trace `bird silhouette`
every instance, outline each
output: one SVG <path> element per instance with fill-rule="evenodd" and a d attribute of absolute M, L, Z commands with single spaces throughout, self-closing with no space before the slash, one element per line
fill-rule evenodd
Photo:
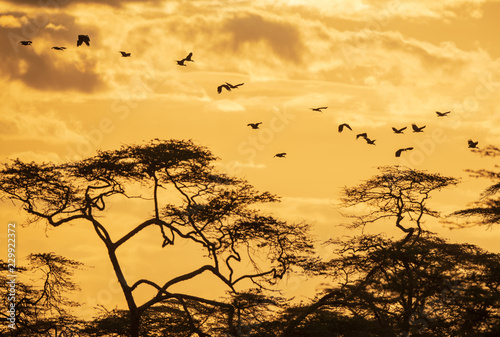
<path fill-rule="evenodd" d="M 339 133 L 343 131 L 344 127 L 347 128 L 352 131 L 351 127 L 346 123 L 342 123 L 344 124 L 340 124 L 338 127 L 338 131 Z"/>
<path fill-rule="evenodd" d="M 360 138 L 361 137 L 365 138 L 366 140 L 367 136 L 367 133 L 361 133 L 356 135 L 356 139 Z"/>
<path fill-rule="evenodd" d="M 408 128 L 406 127 L 404 127 L 400 129 L 396 129 L 395 127 L 392 127 L 392 131 L 393 129 L 394 133 L 399 134 L 403 134 L 403 131 Z"/>
<path fill-rule="evenodd" d="M 327 109 L 327 107 L 320 107 L 316 108 L 309 108 L 313 111 L 323 112 L 322 111 L 322 109 Z"/>
<path fill-rule="evenodd" d="M 77 46 L 77 47 L 83 44 L 84 43 L 88 46 L 90 46 L 90 39 L 88 35 L 78 35 Z"/>
<path fill-rule="evenodd" d="M 478 142 L 478 141 L 475 142 L 470 139 L 468 141 L 468 148 L 477 148 Z"/>
<path fill-rule="evenodd" d="M 227 82 L 224 83 L 227 85 L 232 89 L 238 88 L 240 86 L 244 84 L 245 83 L 241 83 L 234 85 L 233 85 Z"/>
<path fill-rule="evenodd" d="M 274 157 L 285 158 L 285 157 L 287 153 L 278 153 L 274 155 Z"/>
<path fill-rule="evenodd" d="M 366 139 L 367 144 L 372 145 L 376 145 L 375 142 L 377 140 L 373 139 L 375 140 L 372 140 L 367 137 L 364 137 L 365 141 Z"/>
<path fill-rule="evenodd" d="M 259 125 L 263 123 L 261 122 L 257 122 L 259 123 L 250 123 L 246 125 L 249 126 L 253 129 L 259 129 Z"/>
<path fill-rule="evenodd" d="M 413 147 L 407 147 L 409 148 L 404 148 L 398 149 L 395 153 L 395 157 L 400 157 L 402 152 L 405 151 L 413 150 Z"/>
<path fill-rule="evenodd" d="M 192 57 L 193 53 L 191 52 L 183 59 L 186 61 L 194 62 L 194 60 L 192 60 Z"/>
<path fill-rule="evenodd" d="M 53 49 L 63 51 L 67 48 L 65 47 L 61 47 L 55 46 L 50 49 Z"/>
<path fill-rule="evenodd" d="M 186 57 L 181 60 L 176 60 L 177 64 L 180 66 L 185 66 L 187 65 L 183 62 L 187 61 L 194 62 L 194 60 L 192 60 L 192 56 L 193 54 L 191 51 Z"/>
<path fill-rule="evenodd" d="M 436 111 L 437 117 L 444 117 L 448 115 L 451 111 L 443 112 Z"/>
<path fill-rule="evenodd" d="M 412 124 L 412 126 L 413 132 L 417 133 L 419 132 L 423 132 L 423 130 L 426 126 L 419 127 L 415 124 Z"/>
<path fill-rule="evenodd" d="M 30 46 L 32 43 L 32 41 L 20 41 L 19 43 L 22 45 L 26 46 Z"/>
<path fill-rule="evenodd" d="M 222 88 L 224 88 L 228 91 L 231 91 L 231 86 L 230 88 L 227 84 L 223 84 L 217 87 L 217 89 L 218 94 L 220 94 L 222 92 Z"/>
<path fill-rule="evenodd" d="M 131 53 L 129 51 L 129 53 L 122 51 L 120 51 L 120 52 L 123 58 L 124 57 L 131 57 Z"/>

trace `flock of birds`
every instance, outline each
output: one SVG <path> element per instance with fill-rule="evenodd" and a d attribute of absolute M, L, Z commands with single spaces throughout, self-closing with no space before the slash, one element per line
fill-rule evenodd
<path fill-rule="evenodd" d="M 221 94 L 223 89 L 230 91 L 238 88 L 244 84 L 244 83 L 235 84 L 235 85 L 226 82 L 217 87 L 217 93 Z M 90 39 L 88 35 L 78 35 L 77 48 L 83 44 L 90 46 Z M 185 62 L 195 62 L 192 58 L 193 54 L 191 51 L 186 57 L 180 60 L 176 60 L 177 65 L 182 66 L 187 66 Z M 370 139 L 366 132 L 364 133 L 360 133 L 356 135 L 356 139 L 362 138 L 370 145 L 376 145 L 375 143 L 376 139 Z M 395 153 L 395 157 L 400 157 L 403 152 L 413 150 L 413 147 L 399 148 Z M 341 133 L 346 129 L 352 130 L 351 126 L 347 123 L 343 123 L 338 126 L 338 132 Z M 421 133 L 426 126 L 425 125 L 420 127 L 415 124 L 411 124 L 414 133 Z M 392 127 L 392 129 L 395 134 L 403 134 L 407 128 L 406 126 L 399 129 Z M 256 131 L 263 122 L 258 122 L 256 123 L 249 123 L 248 126 Z M 478 142 L 470 139 L 468 141 L 468 148 L 477 148 Z M 442 112 L 436 111 L 437 117 L 446 117 L 452 112 L 450 111 Z M 18 42 L 24 46 L 31 46 L 33 41 L 25 40 Z M 319 112 L 328 108 L 327 106 L 321 106 L 323 107 L 310 108 L 312 111 Z M 286 158 L 287 152 L 282 152 L 274 155 L 274 157 L 282 158 Z M 122 57 L 131 57 L 131 52 L 119 51 Z M 66 47 L 60 46 L 55 46 L 50 49 L 62 51 L 66 50 Z"/>
<path fill-rule="evenodd" d="M 365 131 L 356 135 L 356 140 L 360 138 L 364 139 L 369 145 L 376 145 L 375 143 L 376 139 L 370 139 Z M 398 149 L 395 153 L 395 157 L 400 157 L 402 153 L 406 151 L 410 151 L 414 149 L 413 147 L 406 147 Z M 422 126 L 417 126 L 416 124 L 412 124 L 411 126 L 414 133 L 422 133 L 426 125 Z M 346 129 L 352 130 L 350 125 L 346 123 L 343 123 L 338 126 L 338 132 L 341 133 Z M 392 127 L 393 132 L 396 134 L 403 134 L 407 127 L 398 128 Z M 477 148 L 478 142 L 470 139 L 468 141 L 468 148 Z M 445 117 L 449 115 L 451 111 L 444 112 L 436 111 L 437 117 Z M 312 111 L 323 112 L 322 110 L 326 109 L 329 107 L 323 106 L 324 107 L 310 108 Z M 260 122 L 258 123 L 253 123 L 247 124 L 254 129 L 258 129 L 259 125 L 263 123 Z M 274 156 L 275 157 L 285 158 L 286 153 L 279 153 Z"/>
<path fill-rule="evenodd" d="M 370 139 L 366 133 L 360 133 L 356 135 L 356 139 L 363 138 L 369 145 L 375 145 L 375 139 Z M 426 125 L 422 126 L 418 126 L 415 124 L 411 125 L 413 133 L 422 133 Z M 398 149 L 395 153 L 395 157 L 400 157 L 403 152 L 413 150 L 413 147 L 402 148 Z M 338 131 L 340 133 L 344 131 L 344 129 L 348 129 L 352 131 L 352 128 L 347 123 L 339 124 Z M 393 132 L 396 134 L 403 134 L 407 128 L 406 126 L 401 128 L 392 127 Z M 478 141 L 475 142 L 470 139 L 468 141 L 468 148 L 477 148 Z M 443 112 L 436 111 L 437 117 L 445 117 L 452 112 L 451 111 Z M 318 111 L 323 112 L 320 110 L 328 108 L 326 107 L 322 107 L 318 108 L 309 108 L 314 111 Z"/>

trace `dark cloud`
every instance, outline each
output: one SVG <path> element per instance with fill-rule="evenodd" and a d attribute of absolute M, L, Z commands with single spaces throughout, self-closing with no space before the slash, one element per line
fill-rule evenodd
<path fill-rule="evenodd" d="M 106 5 L 116 7 L 121 7 L 126 4 L 129 3 L 154 4 L 163 1 L 161 0 L 5 0 L 7 2 L 18 5 L 28 5 L 34 7 L 50 8 L 54 9 L 61 8 L 76 4 L 95 4 Z"/>
<path fill-rule="evenodd" d="M 89 34 L 93 36 L 98 36 L 97 31 L 89 27 L 77 26 L 73 17 L 62 14 L 53 15 L 23 20 L 23 25 L 18 28 L 10 28 L 0 27 L 0 50 L 2 50 L 2 61 L 0 65 L 0 73 L 9 79 L 22 81 L 26 85 L 39 90 L 62 91 L 71 90 L 85 92 L 92 92 L 105 87 L 100 75 L 96 71 L 96 61 L 85 54 L 79 55 L 79 62 L 73 62 L 77 58 L 71 57 L 72 61 L 66 61 L 62 56 L 77 51 L 76 42 L 78 34 Z M 53 46 L 67 46 L 67 50 L 58 55 L 56 51 L 49 49 Z M 23 46 L 18 43 L 22 40 L 30 40 L 34 43 L 30 46 Z M 24 17 L 19 13 L 8 13 L 17 18 Z M 62 29 L 49 28 L 51 27 L 62 27 Z M 38 45 L 43 45 L 43 51 Z"/>
<path fill-rule="evenodd" d="M 20 80 L 29 86 L 41 90 L 49 90 L 62 91 L 73 90 L 90 93 L 103 88 L 103 83 L 99 75 L 95 73 L 95 62 L 90 62 L 83 70 L 77 68 L 73 65 L 67 64 L 56 66 L 49 58 L 43 57 L 47 55 L 35 55 L 25 58 L 27 62 L 27 68 L 22 72 L 18 72 L 11 74 L 11 78 Z"/>
<path fill-rule="evenodd" d="M 246 14 L 237 16 L 227 20 L 223 26 L 224 32 L 232 35 L 231 43 L 234 49 L 238 50 L 248 43 L 265 42 L 277 56 L 283 59 L 298 63 L 302 60 L 302 52 L 306 49 L 301 40 L 300 34 L 297 28 L 290 23 L 275 21 L 271 21 L 255 14 Z"/>

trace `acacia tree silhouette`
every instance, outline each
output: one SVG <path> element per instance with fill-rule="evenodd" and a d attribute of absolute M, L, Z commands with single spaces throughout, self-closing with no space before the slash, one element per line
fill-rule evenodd
<path fill-rule="evenodd" d="M 465 170 L 473 176 L 479 178 L 485 178 L 496 181 L 482 192 L 479 200 L 473 203 L 467 208 L 453 212 L 451 216 L 460 218 L 461 220 L 465 220 L 465 222 L 455 223 L 452 225 L 460 227 L 483 226 L 491 227 L 493 225 L 500 223 L 500 200 L 498 193 L 500 190 L 500 172 L 491 170 L 481 169 L 483 170 Z M 490 145 L 482 149 L 474 149 L 473 151 L 483 156 L 496 157 L 500 156 L 500 148 Z"/>
<path fill-rule="evenodd" d="M 395 219 L 395 225 L 407 234 L 405 238 L 397 242 L 398 247 L 403 247 L 413 236 L 414 240 L 412 244 L 418 239 L 422 231 L 422 221 L 424 216 L 440 217 L 438 212 L 428 207 L 427 202 L 432 192 L 437 191 L 445 187 L 458 184 L 458 180 L 454 178 L 398 166 L 384 166 L 379 168 L 381 173 L 354 187 L 345 187 L 341 193 L 341 206 L 348 207 L 363 205 L 369 209 L 362 214 L 346 214 L 344 215 L 355 219 L 348 227 L 355 228 L 362 227 L 381 220 Z M 293 336 L 294 329 L 311 314 L 328 303 L 332 303 L 333 299 L 339 296 L 338 291 L 333 291 L 326 294 L 301 311 L 288 325 L 284 330 L 283 336 Z M 362 279 L 357 280 L 353 290 L 345 296 L 341 303 L 348 303 L 354 300 L 360 294 L 374 276 L 380 271 L 381 265 L 376 263 L 365 275 Z M 306 271 L 319 262 L 321 257 L 307 261 L 302 265 Z M 402 223 L 405 218 L 406 228 Z M 411 268 L 407 268 L 411 274 Z M 417 230 L 416 235 L 412 234 Z M 408 227 L 412 225 L 417 227 Z"/>
<path fill-rule="evenodd" d="M 332 258 L 309 265 L 307 269 L 310 274 L 324 277 L 328 280 L 323 291 L 317 295 L 317 299 L 326 294 L 319 308 L 288 336 L 391 336 L 395 337 L 418 336 L 484 336 L 497 330 L 500 314 L 500 255 L 487 252 L 476 246 L 468 244 L 451 243 L 425 230 L 413 245 L 408 244 L 401 246 L 399 241 L 390 239 L 382 235 L 365 235 L 332 239 L 327 242 L 333 250 Z M 301 306 L 291 308 L 279 320 L 283 326 L 294 314 L 308 308 Z M 374 265 L 379 266 L 371 277 L 367 278 Z M 365 286 L 358 286 L 363 281 Z"/>
<path fill-rule="evenodd" d="M 458 179 L 400 166 L 379 166 L 380 174 L 354 187 L 345 187 L 341 194 L 342 207 L 350 207 L 360 205 L 368 206 L 370 211 L 363 214 L 344 214 L 348 217 L 356 219 L 350 226 L 354 228 L 363 227 L 373 222 L 392 218 L 396 220 L 395 225 L 407 234 L 405 241 L 417 230 L 417 238 L 422 230 L 422 218 L 426 216 L 439 217 L 440 213 L 430 208 L 427 204 L 431 193 L 459 183 Z M 406 226 L 403 226 L 403 219 Z M 408 227 L 412 225 L 416 227 Z"/>
<path fill-rule="evenodd" d="M 56 336 L 69 335 L 79 330 L 84 323 L 71 314 L 71 309 L 80 305 L 79 303 L 69 300 L 65 294 L 80 289 L 72 279 L 75 270 L 81 269 L 82 263 L 51 253 L 37 253 L 27 256 L 28 263 L 26 267 L 16 265 L 16 271 L 21 277 L 16 276 L 15 285 L 15 294 L 9 293 L 9 287 L 5 286 L 0 289 L 0 293 L 5 310 L 1 310 L 0 317 L 6 320 L 10 317 L 7 310 L 11 302 L 15 304 L 15 330 L 4 324 L 0 327 L 0 336 L 47 336 L 52 335 Z M 3 274 L 0 277 L 0 284 L 7 285 L 12 279 Z M 4 270 L 8 270 L 8 264 L 0 259 L 0 264 Z M 36 280 L 30 284 L 22 280 L 29 277 Z M 14 295 L 13 302 L 8 301 L 8 295 Z"/>
<path fill-rule="evenodd" d="M 194 301 L 215 307 L 227 313 L 228 333 L 237 336 L 237 329 L 234 322 L 234 306 L 227 302 L 171 291 L 172 287 L 208 272 L 217 278 L 230 292 L 237 293 L 236 285 L 249 281 L 256 287 L 265 287 L 285 275 L 291 266 L 311 250 L 312 244 L 307 234 L 308 224 L 289 224 L 262 213 L 252 206 L 259 203 L 277 202 L 279 198 L 267 192 L 260 193 L 244 180 L 231 177 L 215 171 L 212 162 L 217 159 L 209 150 L 190 141 L 156 139 L 144 145 L 123 146 L 120 150 L 100 151 L 93 157 L 79 161 L 60 164 L 46 164 L 26 163 L 16 160 L 4 166 L 0 173 L 0 189 L 5 197 L 21 203 L 25 211 L 33 216 L 33 221 L 42 220 L 55 227 L 70 223 L 88 223 L 106 247 L 109 259 L 126 300 L 129 312 L 130 336 L 138 337 L 142 314 L 155 304 L 170 300 L 179 301 Z M 149 227 L 157 228 L 158 234 L 163 240 L 161 247 L 173 245 L 180 240 L 186 240 L 200 247 L 210 260 L 209 264 L 204 260 L 192 271 L 175 276 L 160 284 L 148 279 L 139 279 L 132 282 L 123 271 L 117 252 L 120 247 L 129 242 L 139 233 Z M 137 184 L 148 190 L 150 197 L 150 206 L 143 222 L 130 225 L 127 233 L 114 240 L 101 216 L 108 208 L 108 203 L 117 202 L 136 197 L 142 201 L 146 198 L 135 195 Z M 142 286 L 152 288 L 156 294 L 141 304 L 136 301 L 136 290 Z M 193 333 L 203 334 L 202 327 L 193 324 Z"/>

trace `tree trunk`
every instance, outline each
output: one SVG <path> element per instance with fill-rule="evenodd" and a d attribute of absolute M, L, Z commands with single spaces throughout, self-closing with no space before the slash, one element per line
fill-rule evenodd
<path fill-rule="evenodd" d="M 140 316 L 138 312 L 131 312 L 130 321 L 130 328 L 129 326 L 130 333 L 130 337 L 139 337 L 140 323 Z"/>

